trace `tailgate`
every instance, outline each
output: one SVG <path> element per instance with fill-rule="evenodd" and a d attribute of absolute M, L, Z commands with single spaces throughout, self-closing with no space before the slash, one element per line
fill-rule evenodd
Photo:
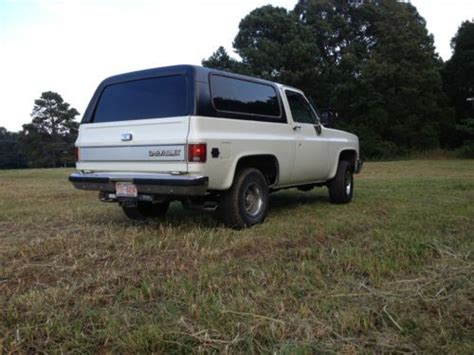
<path fill-rule="evenodd" d="M 76 166 L 80 170 L 103 171 L 132 171 L 155 172 L 187 172 L 186 151 L 186 145 L 189 128 L 189 116 L 101 123 L 82 124 L 76 144 L 79 149 L 79 159 Z"/>

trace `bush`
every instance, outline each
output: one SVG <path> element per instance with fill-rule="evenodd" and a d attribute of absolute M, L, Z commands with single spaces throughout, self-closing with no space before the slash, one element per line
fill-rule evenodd
<path fill-rule="evenodd" d="M 474 143 L 470 143 L 472 144 L 467 144 L 456 150 L 456 155 L 458 158 L 469 159 L 474 159 Z"/>

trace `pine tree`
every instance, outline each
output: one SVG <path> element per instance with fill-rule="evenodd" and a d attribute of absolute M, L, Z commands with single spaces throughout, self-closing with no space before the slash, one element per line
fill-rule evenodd
<path fill-rule="evenodd" d="M 33 118 L 31 123 L 23 125 L 23 129 L 20 135 L 20 141 L 23 152 L 27 158 L 29 166 L 36 167 L 59 167 L 74 162 L 74 143 L 77 133 L 79 124 L 74 119 L 79 113 L 75 108 L 71 108 L 69 104 L 57 93 L 49 91 L 42 93 L 40 99 L 35 100 L 32 116 Z"/>

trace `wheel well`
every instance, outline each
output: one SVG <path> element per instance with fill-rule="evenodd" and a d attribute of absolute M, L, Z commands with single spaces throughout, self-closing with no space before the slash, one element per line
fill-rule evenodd
<path fill-rule="evenodd" d="M 246 168 L 252 167 L 257 169 L 261 171 L 266 178 L 269 185 L 273 185 L 277 182 L 279 170 L 279 166 L 278 161 L 276 157 L 272 155 L 254 155 L 250 156 L 241 157 L 238 162 L 236 167 L 236 171 Z"/>
<path fill-rule="evenodd" d="M 357 153 L 353 150 L 345 150 L 341 152 L 339 156 L 339 161 L 348 161 L 351 165 L 353 170 L 355 170 L 356 166 Z"/>

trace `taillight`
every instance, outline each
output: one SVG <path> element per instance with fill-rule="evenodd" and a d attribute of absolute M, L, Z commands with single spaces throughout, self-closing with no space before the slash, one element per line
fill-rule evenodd
<path fill-rule="evenodd" d="M 75 147 L 75 157 L 76 161 L 79 161 L 80 160 L 80 156 L 79 149 L 78 147 Z"/>
<path fill-rule="evenodd" d="M 204 142 L 199 144 L 188 144 L 188 162 L 197 162 L 201 163 L 206 162 L 207 154 L 207 146 Z"/>

